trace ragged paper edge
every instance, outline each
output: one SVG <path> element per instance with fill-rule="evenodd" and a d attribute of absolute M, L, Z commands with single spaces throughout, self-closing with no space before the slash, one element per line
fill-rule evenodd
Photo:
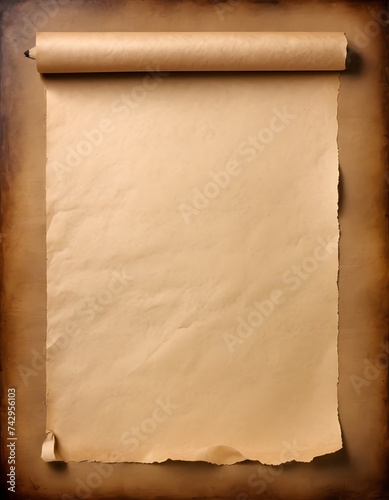
<path fill-rule="evenodd" d="M 42 452 L 41 457 L 43 461 L 48 462 L 80 463 L 84 462 L 91 463 L 99 463 L 120 464 L 127 463 L 148 465 L 164 463 L 168 461 L 203 462 L 213 465 L 224 466 L 229 466 L 248 461 L 257 463 L 264 466 L 280 466 L 290 463 L 310 463 L 316 458 L 332 454 L 340 450 L 343 446 L 334 445 L 328 446 L 327 450 L 318 452 L 311 450 L 298 458 L 293 454 L 293 444 L 284 443 L 286 451 L 292 451 L 292 457 L 288 458 L 268 459 L 264 459 L 250 458 L 243 455 L 237 450 L 228 446 L 212 446 L 192 451 L 178 457 L 171 456 L 167 456 L 158 460 L 145 457 L 141 460 L 119 460 L 115 458 L 104 460 L 63 460 L 56 451 L 56 439 L 53 431 L 47 431 L 47 435 L 42 447 Z M 224 456 L 223 461 L 217 458 L 220 453 Z"/>
<path fill-rule="evenodd" d="M 63 462 L 63 460 L 55 450 L 56 446 L 56 439 L 53 431 L 46 431 L 46 438 L 42 445 L 41 459 L 45 462 Z"/>
<path fill-rule="evenodd" d="M 190 462 L 200 461 L 216 465 L 233 465 L 245 461 L 255 461 L 266 466 L 277 466 L 293 462 L 302 463 L 310 463 L 317 457 L 323 456 L 335 453 L 344 447 L 339 411 L 339 398 L 337 398 L 337 418 L 340 430 L 340 447 L 334 447 L 329 450 L 318 454 L 312 451 L 307 458 L 298 460 L 294 459 L 281 461 L 263 461 L 247 458 L 238 451 L 226 446 L 216 446 L 205 449 L 199 450 L 195 453 L 190 453 L 190 457 L 179 459 Z M 339 103 L 339 99 L 341 88 L 341 72 L 339 71 L 338 76 L 337 111 L 336 115 L 337 125 L 337 185 L 338 196 L 337 199 L 337 222 L 338 230 L 337 234 L 338 254 L 338 261 L 337 284 L 338 293 L 337 310 L 337 343 L 338 363 L 337 392 L 339 392 L 339 289 L 340 259 L 340 241 L 341 233 L 340 229 L 339 212 L 340 208 L 339 204 L 340 170 L 339 139 L 339 122 L 338 117 Z M 71 460 L 67 461 L 63 460 L 55 450 L 56 444 L 56 439 L 53 431 L 46 431 L 46 438 L 42 445 L 42 450 L 41 457 L 44 462 L 74 462 L 78 463 L 83 462 L 101 462 L 92 460 L 73 461 Z M 212 460 L 213 451 L 222 449 L 228 450 L 230 455 L 230 459 L 223 462 L 216 462 Z M 137 463 L 144 464 L 163 463 L 169 460 L 178 460 L 174 458 L 166 457 L 165 459 L 148 461 L 144 460 L 140 462 L 134 461 L 123 461 L 111 460 L 103 461 L 106 463 Z M 344 68 L 347 69 L 347 53 L 348 45 L 346 33 L 343 34 L 346 40 L 344 51 L 344 57 L 345 63 Z M 47 102 L 47 88 L 45 87 L 46 104 Z M 46 165 L 48 159 L 46 153 Z"/>
<path fill-rule="evenodd" d="M 336 140 L 337 150 L 337 172 L 338 176 L 337 181 L 337 230 L 337 257 L 338 261 L 337 278 L 337 288 L 338 292 L 337 309 L 337 340 L 336 344 L 337 352 L 337 361 L 338 359 L 337 368 L 337 418 L 340 430 L 340 441 L 341 445 L 338 451 L 344 448 L 344 445 L 339 410 L 339 392 L 340 370 L 339 362 L 340 358 L 339 353 L 339 346 L 340 326 L 339 315 L 340 289 L 339 285 L 340 271 L 340 246 L 341 232 L 339 216 L 340 210 L 340 184 L 341 180 L 340 165 L 339 140 L 339 107 L 341 87 L 341 72 L 339 72 L 338 77 L 339 85 L 338 83 L 337 104 L 337 111 L 336 115 L 337 125 L 337 136 Z M 345 54 L 344 53 L 345 61 L 345 69 L 347 69 L 347 58 L 348 44 L 345 32 L 344 34 L 346 39 Z"/>

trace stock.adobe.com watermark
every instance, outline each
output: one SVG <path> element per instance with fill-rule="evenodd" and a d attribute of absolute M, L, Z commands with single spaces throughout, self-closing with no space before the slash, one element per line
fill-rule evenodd
<path fill-rule="evenodd" d="M 121 295 L 133 280 L 133 277 L 124 266 L 120 271 L 111 271 L 109 279 L 106 286 L 82 298 L 74 304 L 72 318 L 61 326 L 61 330 L 58 334 L 55 342 L 50 349 L 51 354 L 61 351 L 66 348 L 74 337 L 81 335 L 84 328 L 88 325 L 92 324 L 96 317 L 103 314 L 112 304 L 118 300 Z M 46 349 L 40 352 L 32 348 L 29 366 L 20 363 L 17 367 L 18 372 L 25 386 L 29 384 L 31 377 L 35 377 L 45 369 L 46 363 Z"/>
<path fill-rule="evenodd" d="M 155 401 L 156 405 L 151 415 L 142 420 L 139 424 L 131 426 L 130 430 L 122 434 L 121 438 L 121 442 L 127 446 L 129 451 L 134 451 L 154 433 L 159 425 L 167 420 L 174 412 L 178 408 L 177 404 L 172 403 L 166 396 L 164 399 L 159 398 Z"/>
<path fill-rule="evenodd" d="M 250 474 L 247 479 L 247 485 L 256 497 L 263 494 L 267 490 L 268 486 L 276 480 L 276 478 L 282 475 L 284 471 L 284 467 L 282 464 L 290 461 L 298 461 L 303 451 L 307 450 L 307 447 L 298 443 L 296 439 L 293 439 L 292 442 L 284 441 L 282 443 L 282 447 L 278 460 L 281 464 L 277 466 L 265 465 L 259 465 L 256 469 L 256 471 Z M 249 500 L 252 498 L 248 492 L 241 492 L 236 495 L 235 500 Z"/>
<path fill-rule="evenodd" d="M 112 475 L 114 468 L 112 464 L 106 463 L 92 463 L 93 471 L 87 474 L 84 478 L 78 477 L 75 480 L 75 484 L 74 495 L 62 494 L 61 497 L 62 500 L 86 500 L 92 497 L 94 490 L 98 489 L 103 483 L 105 479 L 107 479 Z"/>
<path fill-rule="evenodd" d="M 171 417 L 177 409 L 178 405 L 172 402 L 167 396 L 155 399 L 155 405 L 150 415 L 146 417 L 136 425 L 132 425 L 129 430 L 123 433 L 119 441 L 120 446 L 125 445 L 129 451 L 135 451 L 143 443 L 147 441 L 153 433 Z M 103 463 L 99 464 L 95 463 L 93 465 L 94 470 L 82 478 L 78 476 L 75 480 L 75 484 L 74 495 L 63 494 L 60 500 L 86 500 L 93 497 L 94 491 L 102 485 L 104 480 L 108 478 L 112 475 L 114 468 L 111 463 Z M 112 454 L 110 461 L 115 462 L 120 462 L 121 458 L 115 450 Z"/>
<path fill-rule="evenodd" d="M 281 278 L 282 286 L 271 290 L 267 296 L 253 302 L 252 307 L 246 316 L 237 316 L 234 331 L 223 332 L 223 339 L 227 349 L 231 354 L 260 328 L 272 315 L 276 309 L 286 302 L 293 292 L 297 291 L 306 281 L 307 283 L 319 268 L 321 263 L 327 261 L 338 249 L 338 235 L 327 239 L 317 238 L 317 243 L 312 252 L 312 254 L 306 257 L 300 262 L 292 266 L 283 272 Z"/>
<path fill-rule="evenodd" d="M 8 402 L 7 411 L 7 443 L 6 447 L 8 456 L 7 457 L 8 472 L 7 473 L 7 488 L 9 492 L 16 493 L 16 445 L 17 441 L 16 430 L 16 388 L 9 388 L 7 394 L 7 404 Z"/>
<path fill-rule="evenodd" d="M 196 187 L 192 191 L 191 196 L 191 200 L 185 203 L 179 203 L 178 208 L 186 224 L 190 224 L 195 216 L 197 216 L 210 205 L 211 201 L 216 199 L 222 191 L 227 189 L 230 185 L 234 178 L 238 176 L 242 173 L 244 165 L 251 163 L 259 153 L 263 152 L 281 131 L 282 132 L 297 116 L 285 108 L 283 110 L 273 109 L 273 114 L 269 121 L 268 126 L 260 129 L 256 134 L 251 134 L 238 146 L 237 150 L 230 158 L 221 170 L 217 171 L 208 171 L 209 178 L 201 188 Z"/>
<path fill-rule="evenodd" d="M 381 33 L 383 29 L 387 28 L 389 21 L 389 3 L 387 7 L 388 8 L 378 11 L 371 9 L 369 11 L 371 18 L 363 27 L 353 25 L 352 28 L 354 32 L 353 42 L 356 47 L 362 49 L 366 48 L 370 43 L 371 39 L 375 38 Z"/>
<path fill-rule="evenodd" d="M 363 361 L 363 368 L 359 374 L 353 374 L 349 376 L 349 379 L 357 396 L 361 396 L 363 392 L 364 388 L 368 387 L 381 376 L 385 376 L 389 365 L 389 342 L 383 342 L 380 346 L 380 352 L 372 359 L 365 358 Z"/>
<path fill-rule="evenodd" d="M 214 4 L 214 9 L 220 21 L 224 21 L 226 15 L 231 14 L 233 13 L 236 8 L 240 6 L 243 0 L 227 0 L 223 1 L 216 1 Z"/>
<path fill-rule="evenodd" d="M 117 99 L 112 102 L 109 113 L 98 121 L 94 127 L 82 130 L 77 140 L 72 143 L 67 145 L 62 153 L 62 158 L 49 161 L 50 168 L 54 173 L 57 180 L 61 182 L 67 179 L 69 175 L 82 166 L 83 160 L 91 156 L 103 145 L 106 138 L 114 133 L 117 129 L 123 126 L 119 123 L 127 118 L 128 115 L 145 101 L 150 93 L 156 90 L 164 81 L 169 76 L 169 72 L 162 72 L 157 68 L 146 67 L 147 72 L 143 77 L 140 83 L 133 86 L 129 92 L 119 95 Z"/>
<path fill-rule="evenodd" d="M 62 7 L 71 3 L 71 0 L 42 0 L 34 3 L 34 11 L 28 16 L 24 15 L 20 21 L 21 26 L 21 36 L 27 40 L 35 37 L 37 31 L 43 30 L 46 27 L 50 20 L 56 17 Z"/>

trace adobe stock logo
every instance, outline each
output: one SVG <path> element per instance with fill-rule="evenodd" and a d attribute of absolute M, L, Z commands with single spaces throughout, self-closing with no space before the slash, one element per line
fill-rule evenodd
<path fill-rule="evenodd" d="M 21 35 L 27 40 L 35 37 L 37 31 L 42 30 L 49 23 L 50 19 L 55 17 L 60 11 L 61 6 L 69 4 L 71 0 L 45 0 L 40 2 L 36 2 L 34 6 L 34 10 L 31 15 L 22 17 L 21 24 L 22 24 Z"/>
<path fill-rule="evenodd" d="M 361 396 L 362 393 L 365 387 L 369 387 L 374 381 L 385 375 L 389 365 L 389 342 L 381 343 L 381 349 L 372 360 L 365 358 L 363 361 L 363 372 L 362 369 L 360 375 L 353 373 L 355 374 L 350 375 L 349 379 L 357 396 Z"/>
<path fill-rule="evenodd" d="M 227 349 L 232 355 L 240 345 L 241 345 L 256 332 L 265 335 L 266 329 L 262 328 L 277 309 L 291 299 L 294 293 L 305 283 L 309 281 L 319 268 L 322 262 L 327 261 L 332 255 L 336 254 L 338 247 L 338 235 L 325 239 L 317 238 L 317 244 L 313 249 L 312 254 L 306 257 L 283 272 L 281 278 L 282 283 L 280 287 L 272 289 L 267 295 L 259 300 L 254 300 L 246 315 L 237 317 L 235 325 L 232 325 L 232 331 L 224 332 L 222 336 Z"/>
<path fill-rule="evenodd" d="M 117 130 L 121 128 L 120 123 L 126 119 L 132 112 L 145 101 L 150 93 L 156 91 L 169 75 L 167 72 L 160 72 L 158 67 L 153 68 L 149 66 L 145 69 L 149 72 L 143 77 L 140 83 L 132 87 L 129 92 L 119 96 L 120 98 L 112 102 L 109 114 L 98 121 L 92 128 L 84 129 L 80 132 L 79 137 L 72 143 L 67 145 L 62 152 L 60 159 L 49 158 L 48 164 L 58 181 L 63 182 L 73 172 L 82 167 L 83 161 L 97 152 L 109 135 L 114 134 Z"/>
<path fill-rule="evenodd" d="M 220 21 L 224 21 L 226 13 L 227 14 L 232 14 L 235 9 L 239 6 L 240 6 L 243 0 L 226 0 L 222 2 L 217 2 L 217 0 L 214 4 L 214 8 L 220 20 Z"/>
<path fill-rule="evenodd" d="M 93 496 L 93 490 L 99 488 L 103 483 L 104 479 L 108 478 L 112 475 L 114 468 L 112 464 L 108 463 L 92 463 L 93 471 L 87 474 L 84 480 L 78 476 L 75 480 L 76 485 L 75 490 L 75 495 L 62 494 L 61 499 L 63 500 L 86 500 Z"/>
<path fill-rule="evenodd" d="M 178 408 L 178 405 L 172 403 L 168 397 L 157 398 L 155 402 L 155 406 L 150 415 L 142 420 L 138 425 L 133 425 L 129 431 L 123 433 L 120 440 L 120 444 L 128 446 L 127 451 L 134 451 L 154 433 L 159 425 L 160 425 L 173 415 L 174 411 Z M 62 494 L 61 500 L 85 500 L 96 497 L 97 489 L 101 487 L 103 481 L 111 476 L 114 470 L 112 463 L 93 463 L 92 466 L 94 470 L 86 475 L 84 478 L 78 477 L 75 480 L 75 488 L 74 495 Z M 122 458 L 116 448 L 110 458 L 110 462 L 121 462 Z"/>
<path fill-rule="evenodd" d="M 151 416 L 144 418 L 139 425 L 133 426 L 121 436 L 121 442 L 128 446 L 128 451 L 134 451 L 154 433 L 159 425 L 167 420 L 174 412 L 178 408 L 178 404 L 174 404 L 166 397 L 163 399 L 159 398 L 155 401 L 156 405 Z"/>
<path fill-rule="evenodd" d="M 373 19 L 367 22 L 362 29 L 357 26 L 352 26 L 354 33 L 354 43 L 358 48 L 362 49 L 367 47 L 370 43 L 371 39 L 375 38 L 380 34 L 382 30 L 388 27 L 389 19 L 389 9 L 382 10 L 378 12 L 372 9 L 369 12 Z"/>
<path fill-rule="evenodd" d="M 211 170 L 207 173 L 210 178 L 201 189 L 197 188 L 192 189 L 191 203 L 179 203 L 178 208 L 186 224 L 190 224 L 195 216 L 199 214 L 210 205 L 211 201 L 215 199 L 220 195 L 221 191 L 228 189 L 234 177 L 239 176 L 243 170 L 244 165 L 250 163 L 273 142 L 276 136 L 282 132 L 297 116 L 291 113 L 285 107 L 281 110 L 277 109 L 273 109 L 273 114 L 269 121 L 268 126 L 260 129 L 254 134 L 249 135 L 238 147 L 237 151 L 230 158 L 221 170 L 216 172 Z"/>
<path fill-rule="evenodd" d="M 263 494 L 267 490 L 268 486 L 276 480 L 284 471 L 284 467 L 282 464 L 287 462 L 296 461 L 300 458 L 303 452 L 307 450 L 307 446 L 301 446 L 295 438 L 290 442 L 286 441 L 282 442 L 282 448 L 279 455 L 279 461 L 281 465 L 276 466 L 266 465 L 259 465 L 255 471 L 248 478 L 247 483 L 250 488 L 255 489 L 254 493 L 255 497 Z M 235 500 L 250 500 L 250 495 L 244 491 L 236 495 Z"/>
<path fill-rule="evenodd" d="M 127 271 L 125 266 L 119 271 L 111 271 L 109 279 L 106 286 L 99 290 L 95 290 L 93 295 L 87 295 L 75 304 L 72 317 L 69 321 L 61 324 L 61 331 L 57 332 L 55 343 L 51 345 L 50 350 L 51 355 L 52 355 L 67 348 L 73 338 L 81 335 L 85 326 L 92 323 L 97 316 L 107 310 L 114 301 L 118 300 L 122 292 L 131 284 L 133 277 Z M 29 366 L 20 363 L 17 367 L 19 375 L 26 386 L 30 383 L 30 378 L 38 376 L 45 368 L 46 364 L 46 348 L 40 352 L 32 348 Z"/>

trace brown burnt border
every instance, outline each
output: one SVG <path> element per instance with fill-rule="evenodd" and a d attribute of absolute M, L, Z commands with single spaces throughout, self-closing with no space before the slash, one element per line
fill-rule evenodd
<path fill-rule="evenodd" d="M 14 143 L 19 129 L 23 129 L 23 123 L 15 123 L 14 114 L 16 104 L 10 100 L 5 101 L 2 91 L 1 136 L 1 219 L 4 246 L 6 244 L 8 231 L 12 231 L 12 214 L 10 208 L 13 184 L 12 178 L 19 173 L 21 166 L 13 148 L 21 148 L 23 144 Z M 15 297 L 10 295 L 5 282 L 7 261 L 4 257 L 2 244 L 1 263 L 2 286 L 1 291 L 1 312 L 2 358 L 1 362 L 2 378 L 2 472 L 2 482 L 8 469 L 5 462 L 4 435 L 5 430 L 4 423 L 5 415 L 4 406 L 6 373 L 12 363 L 7 355 L 12 355 L 12 351 L 6 341 L 8 335 L 15 335 L 11 317 L 7 313 Z M 347 499 L 360 499 L 364 498 L 379 499 L 389 498 L 389 487 L 387 473 L 389 469 L 389 453 L 387 447 L 385 457 L 380 463 L 378 474 L 381 478 L 369 492 L 364 491 L 360 493 L 343 488 L 329 489 L 314 497 L 318 500 Z M 382 114 L 386 122 L 386 132 L 389 137 L 389 28 L 382 29 L 380 37 L 382 51 L 381 82 L 382 93 L 381 98 Z M 316 458 L 309 466 L 320 469 L 330 467 L 350 467 L 346 440 L 343 449 L 334 454 Z M 53 498 L 43 485 L 35 485 L 29 478 L 29 470 L 23 470 L 23 491 L 8 496 L 12 498 Z M 329 0 L 328 5 L 343 4 L 358 8 L 367 5 L 372 8 L 389 10 L 389 4 L 383 1 L 343 0 L 338 2 Z M 87 9 L 109 10 L 126 0 L 113 1 L 95 0 L 85 0 L 82 7 Z M 168 469 L 172 467 L 186 468 L 191 467 L 204 470 L 215 467 L 206 463 L 190 464 L 183 462 L 174 464 L 169 461 L 157 467 Z M 18 6 L 25 4 L 27 0 L 0 0 L 0 8 L 18 16 Z M 7 48 L 7 43 L 2 43 L 0 58 L 2 79 L 12 78 L 14 68 L 5 68 L 3 55 Z M 357 55 L 351 54 L 348 63 L 348 71 L 357 75 L 362 61 Z M 265 0 L 247 0 L 249 4 L 283 5 L 296 3 L 291 1 Z M 389 390 L 387 375 L 386 391 L 381 396 L 381 403 L 386 411 L 388 426 L 389 412 L 388 396 Z M 200 6 L 212 4 L 228 4 L 228 0 L 194 1 L 190 3 Z M 67 464 L 50 464 L 46 467 L 57 470 L 59 474 L 66 474 Z M 307 465 L 293 462 L 285 465 L 285 470 L 303 469 Z M 387 144 L 383 153 L 386 158 L 387 169 L 386 176 L 389 186 L 389 149 Z M 158 0 L 158 3 L 173 5 L 186 2 L 185 0 Z M 113 497 L 100 495 L 99 498 L 125 499 L 134 498 L 123 495 Z M 238 498 L 235 492 L 228 497 L 218 497 L 215 492 L 215 498 Z M 278 498 L 268 493 L 257 498 Z M 388 200 L 386 199 L 385 206 L 377 209 L 388 211 Z M 387 256 L 382 272 L 387 274 Z M 388 235 L 386 227 L 386 232 L 381 235 L 387 243 Z M 342 202 L 342 188 L 340 184 L 340 211 Z M 387 431 L 382 436 L 383 442 L 388 440 Z M 385 310 L 387 311 L 387 301 L 388 295 L 385 291 Z M 20 88 L 21 82 L 15 82 L 16 91 Z M 387 318 L 387 312 L 383 312 L 383 319 Z M 158 499 L 171 498 L 160 495 Z M 1 23 L 2 28 L 5 21 L 3 16 Z M 296 498 L 289 495 L 286 500 Z"/>

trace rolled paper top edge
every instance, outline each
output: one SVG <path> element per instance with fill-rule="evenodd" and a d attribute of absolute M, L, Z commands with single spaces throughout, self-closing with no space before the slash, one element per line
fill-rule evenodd
<path fill-rule="evenodd" d="M 344 33 L 334 32 L 146 32 L 79 32 L 42 32 L 37 34 L 36 54 L 37 68 L 40 73 L 82 73 L 105 72 L 164 72 L 187 71 L 337 71 L 345 69 L 347 42 Z"/>

